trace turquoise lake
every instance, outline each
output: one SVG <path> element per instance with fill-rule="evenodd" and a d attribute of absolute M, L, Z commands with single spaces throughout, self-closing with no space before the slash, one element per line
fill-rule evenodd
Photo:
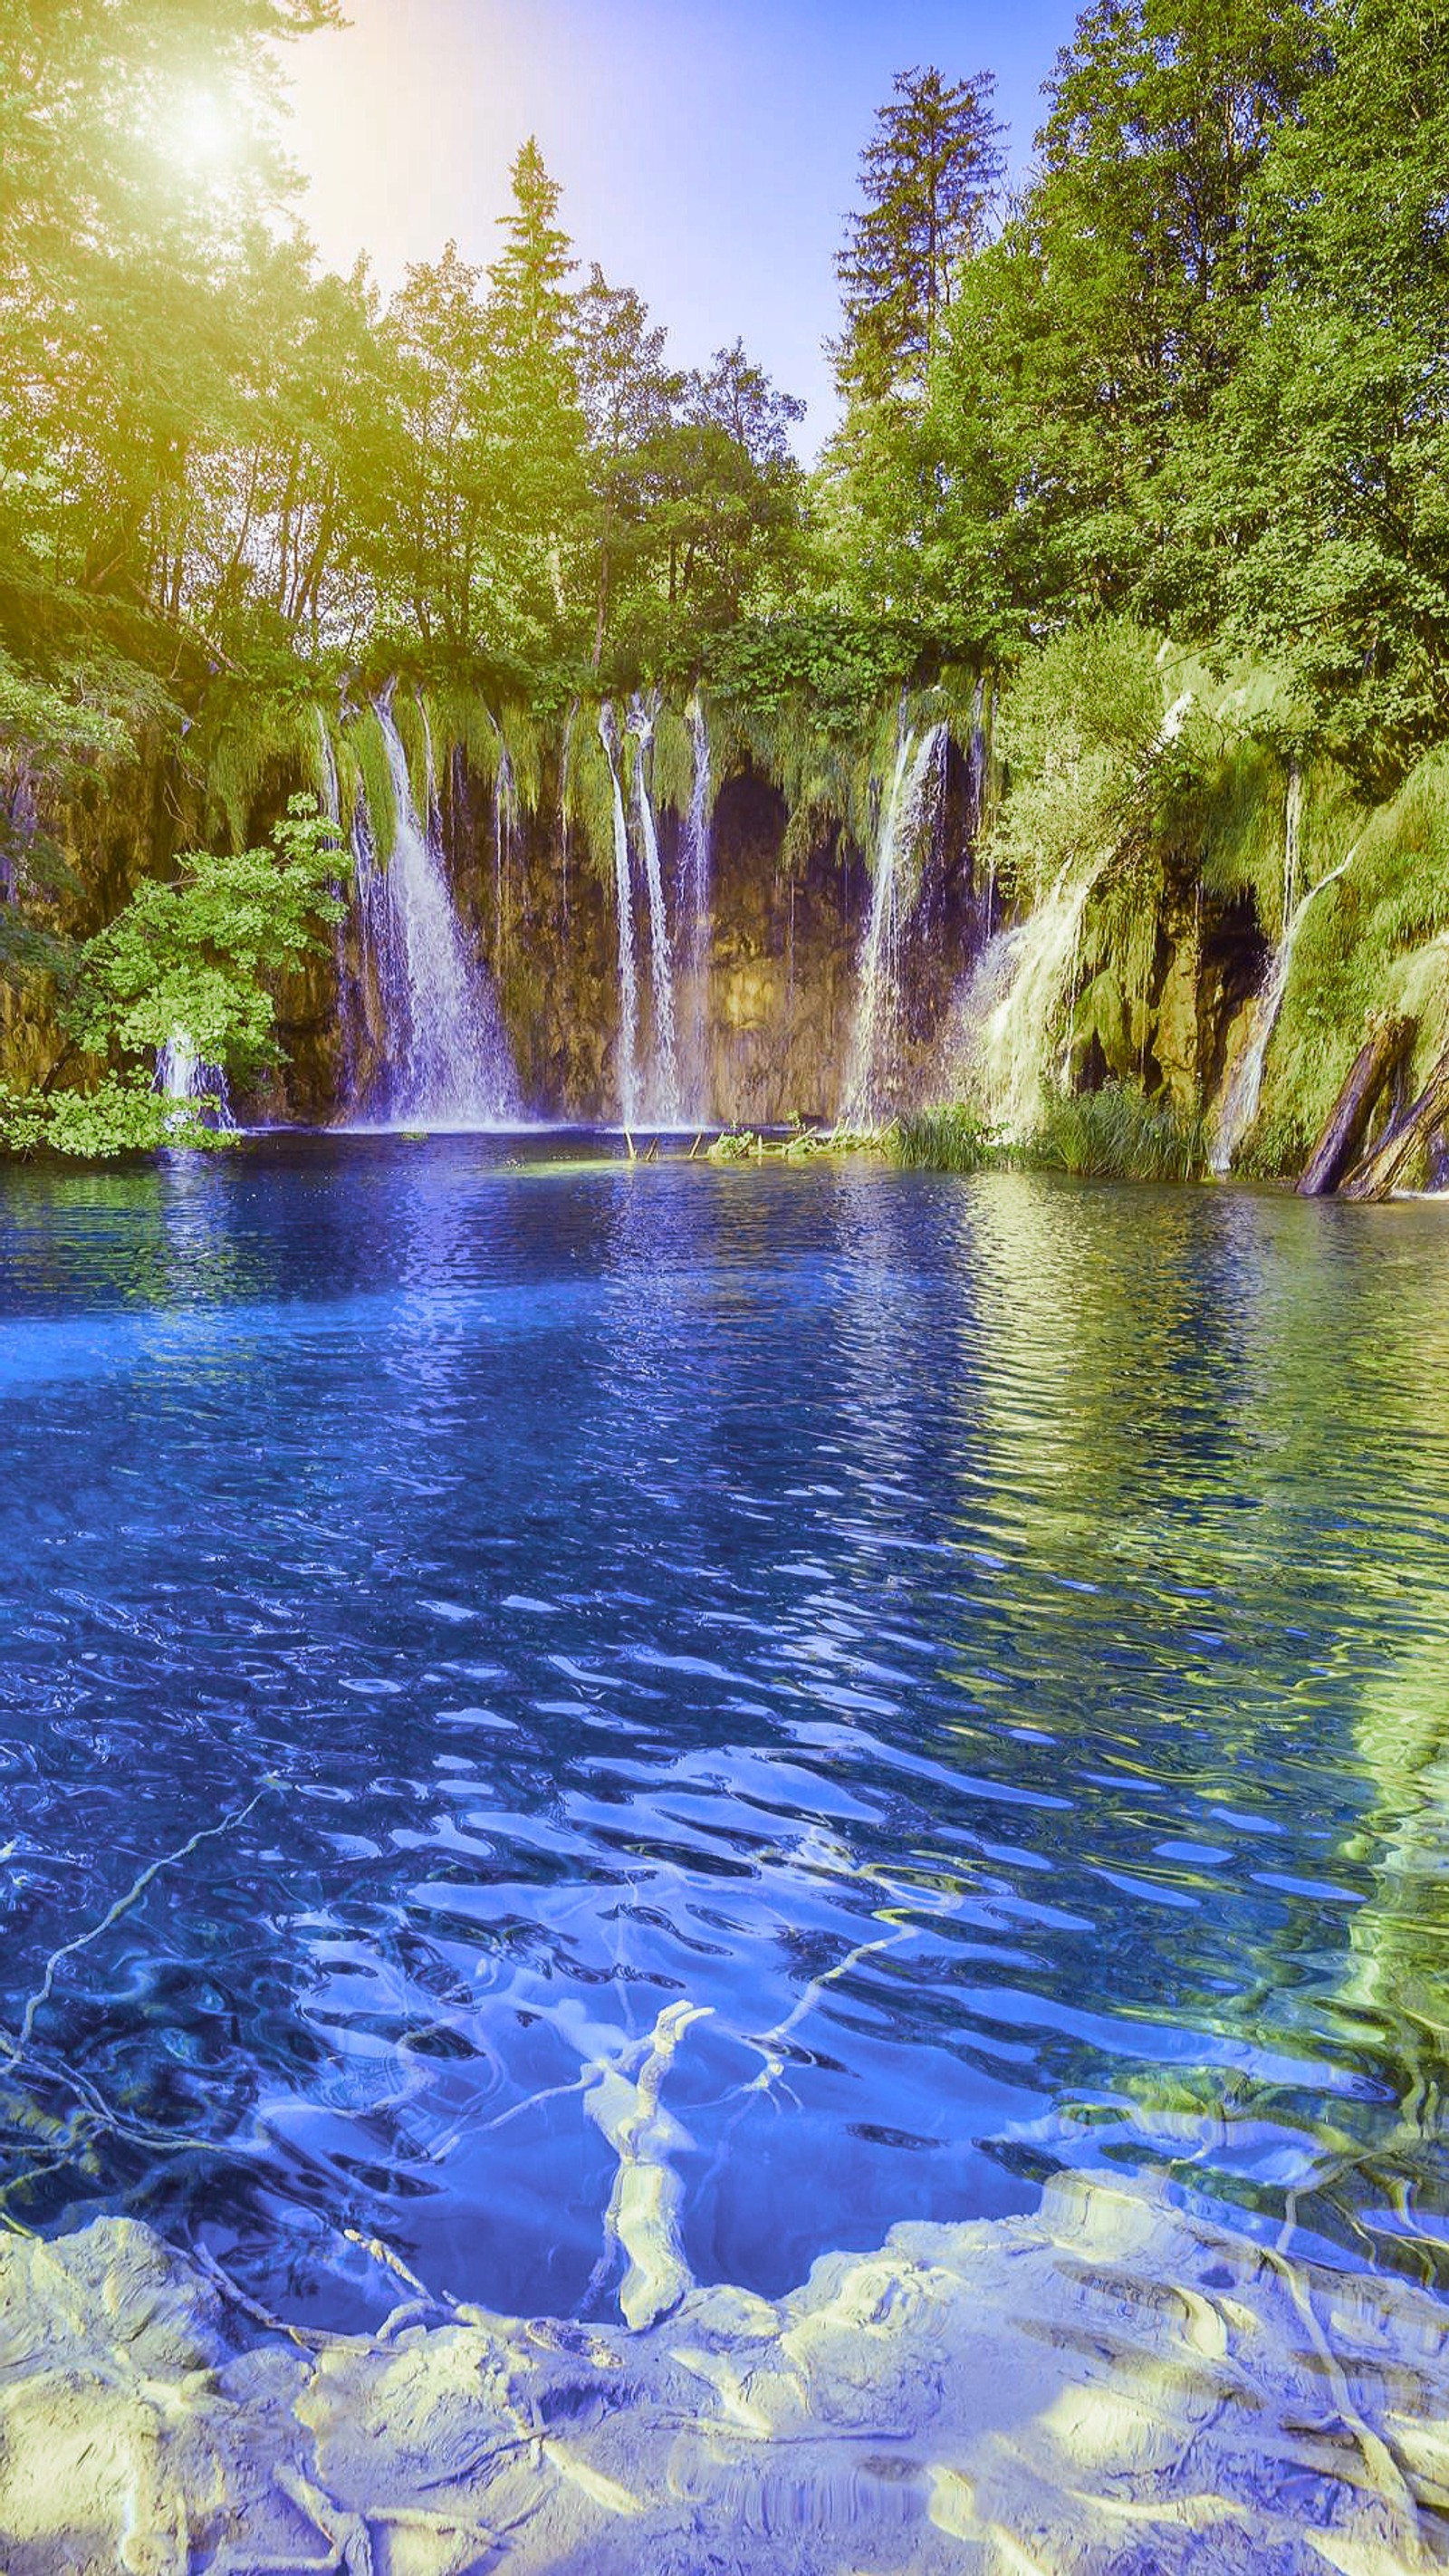
<path fill-rule="evenodd" d="M 1336 2263 L 1442 2284 L 1449 2261 L 1442 2151 L 1449 1876 L 1449 1238 L 1442 1206 L 1360 1209 L 1243 1191 L 1095 1187 L 1003 1173 L 965 1180 L 825 1160 L 803 1168 L 612 1162 L 596 1139 L 279 1138 L 121 1173 L 8 1175 L 0 1196 L 0 1766 L 4 1920 L 0 2137 L 6 2210 L 44 2232 L 123 2209 L 218 2257 L 258 2300 L 309 2324 L 361 2325 L 396 2301 L 376 2238 L 429 2283 L 515 2313 L 612 2314 L 603 2222 L 616 2159 L 587 2107 L 591 2078 L 675 2001 L 699 2006 L 666 2076 L 692 2271 L 778 2294 L 828 2248 L 875 2246 L 893 2222 L 1025 2211 L 1057 2168 L 1168 2172 L 1186 2195 Z"/>

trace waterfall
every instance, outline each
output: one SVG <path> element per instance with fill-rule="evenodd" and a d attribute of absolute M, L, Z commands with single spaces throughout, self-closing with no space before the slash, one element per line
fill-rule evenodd
<path fill-rule="evenodd" d="M 417 813 L 404 750 L 386 693 L 376 703 L 392 783 L 395 817 L 393 845 L 384 860 L 362 806 L 354 830 L 363 985 L 372 984 L 381 1018 L 384 1058 L 349 1123 L 360 1123 L 358 1107 L 386 1126 L 466 1129 L 502 1123 L 518 1114 L 516 1081 L 485 973 L 469 954 L 446 879 L 429 757 L 429 814 L 426 826 Z"/>
<path fill-rule="evenodd" d="M 683 1033 L 682 1072 L 685 1111 L 689 1119 L 703 1121 L 709 1118 L 708 994 L 712 928 L 711 841 L 711 764 L 708 722 L 698 694 L 689 704 L 693 751 L 691 798 L 680 847 L 677 905 L 687 1018 Z"/>
<path fill-rule="evenodd" d="M 980 838 L 985 823 L 988 746 L 985 716 L 986 679 L 983 672 L 978 674 L 973 693 L 970 742 L 968 765 L 970 824 L 973 840 Z"/>
<path fill-rule="evenodd" d="M 612 787 L 619 1000 L 619 1028 L 617 1074 L 621 1120 L 626 1129 L 632 1128 L 638 1120 L 637 1054 L 638 1006 L 629 842 L 616 754 L 616 732 L 612 707 L 607 701 L 600 707 L 599 732 L 608 762 Z"/>
<path fill-rule="evenodd" d="M 1265 982 L 1254 1002 L 1247 1042 L 1226 1083 L 1218 1109 L 1210 1158 L 1212 1171 L 1220 1177 L 1227 1174 L 1239 1148 L 1257 1118 L 1268 1048 L 1286 995 L 1298 934 L 1309 908 L 1322 891 L 1346 872 L 1357 852 L 1356 842 L 1342 861 L 1308 889 L 1289 914 Z M 1295 846 L 1291 876 L 1285 851 L 1285 888 L 1296 880 L 1296 832 L 1301 809 L 1301 783 L 1295 766 L 1289 778 L 1289 813 Z M 1295 786 L 1300 800 L 1295 810 Z"/>
<path fill-rule="evenodd" d="M 497 739 L 497 763 L 494 774 L 493 799 L 494 883 L 494 969 L 500 974 L 504 965 L 507 931 L 507 876 L 517 818 L 517 793 L 512 761 L 501 728 L 495 724 Z"/>
<path fill-rule="evenodd" d="M 1295 756 L 1289 763 L 1284 822 L 1284 868 L 1281 916 L 1285 931 L 1296 907 L 1303 796 L 1303 781 L 1301 765 Z"/>
<path fill-rule="evenodd" d="M 630 727 L 636 738 L 634 773 L 635 799 L 649 912 L 652 1021 L 651 1057 L 646 1088 L 645 1114 L 651 1122 L 666 1127 L 678 1126 L 681 1117 L 672 954 L 664 897 L 658 836 L 648 782 L 648 756 L 653 734 L 653 713 L 636 697 L 631 710 Z"/>
<path fill-rule="evenodd" d="M 320 749 L 323 786 L 321 809 L 325 819 L 340 824 L 340 795 L 337 769 L 330 730 L 322 710 L 320 706 L 314 708 Z"/>
<path fill-rule="evenodd" d="M 153 1090 L 178 1104 L 175 1114 L 167 1119 L 168 1126 L 182 1126 L 196 1120 L 219 1131 L 236 1132 L 224 1070 L 201 1062 L 189 1033 L 178 1026 L 157 1053 Z M 214 1103 L 210 1108 L 197 1109 L 196 1103 Z"/>
<path fill-rule="evenodd" d="M 901 951 L 903 935 L 920 889 L 919 847 L 928 814 L 939 805 L 947 727 L 942 720 L 919 735 L 902 724 L 893 775 L 880 813 L 872 878 L 871 906 L 858 969 L 856 1012 L 839 1123 L 856 1127 L 870 1126 L 901 1104 L 892 1095 L 898 1084 L 902 1028 Z"/>
<path fill-rule="evenodd" d="M 991 936 L 972 970 L 961 1005 L 965 1084 L 990 1124 L 1015 1141 L 1028 1136 L 1038 1122 L 1047 1092 L 1062 1070 L 1053 1060 L 1053 1024 L 1064 986 L 1074 982 L 1082 922 L 1098 868 L 1073 860 L 1062 870 L 1046 898 L 1026 920 Z"/>

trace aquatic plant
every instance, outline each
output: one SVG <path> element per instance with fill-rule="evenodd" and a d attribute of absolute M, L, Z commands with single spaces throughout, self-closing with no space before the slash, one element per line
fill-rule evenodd
<path fill-rule="evenodd" d="M 1141 1091 L 1125 1083 L 1109 1082 L 1096 1092 L 1050 1094 L 1037 1130 L 1018 1150 L 1018 1159 L 1027 1167 L 1057 1169 L 1081 1177 L 1159 1181 L 1191 1179 L 1201 1173 L 1207 1160 L 1203 1120 L 1184 1116 L 1168 1099 L 1148 1100 Z"/>
<path fill-rule="evenodd" d="M 885 1133 L 885 1145 L 891 1159 L 902 1167 L 971 1173 L 1001 1162 L 1005 1154 L 1001 1140 L 976 1112 L 960 1103 L 923 1109 L 897 1119 Z"/>

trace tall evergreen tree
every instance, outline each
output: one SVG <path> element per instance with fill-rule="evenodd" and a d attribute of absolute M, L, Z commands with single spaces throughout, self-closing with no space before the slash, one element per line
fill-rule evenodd
<path fill-rule="evenodd" d="M 875 401 L 904 384 L 922 384 L 959 264 L 985 237 L 988 214 L 1004 168 L 999 142 L 1003 130 L 990 111 L 996 83 L 988 71 L 949 85 L 934 66 L 897 74 L 892 99 L 877 113 L 876 130 L 860 158 L 863 206 L 849 218 L 847 239 L 835 265 L 843 291 L 845 328 L 833 351 L 843 394 Z"/>
<path fill-rule="evenodd" d="M 567 235 L 557 221 L 561 191 L 545 167 L 536 139 L 527 140 L 512 166 L 513 207 L 500 221 L 505 237 L 504 250 L 489 272 L 487 412 L 503 511 L 509 525 L 524 624 L 538 632 L 561 623 L 567 612 L 564 553 L 576 535 L 586 502 L 585 424 L 576 363 L 575 299 L 567 283 L 577 264 Z"/>

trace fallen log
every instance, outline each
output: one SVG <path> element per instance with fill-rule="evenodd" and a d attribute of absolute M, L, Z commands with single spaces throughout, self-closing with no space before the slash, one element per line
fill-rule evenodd
<path fill-rule="evenodd" d="M 1358 1201 L 1381 1201 L 1395 1186 L 1417 1148 L 1426 1147 L 1431 1134 L 1449 1114 L 1449 1048 L 1445 1049 L 1436 1061 L 1423 1091 L 1393 1124 L 1372 1151 L 1356 1166 L 1342 1186 L 1341 1196 Z"/>
<path fill-rule="evenodd" d="M 1385 1087 L 1402 1062 L 1414 1035 L 1415 1022 L 1406 1016 L 1376 1019 L 1345 1081 L 1297 1187 L 1299 1195 L 1316 1196 L 1330 1194 L 1358 1158 L 1371 1114 Z"/>

